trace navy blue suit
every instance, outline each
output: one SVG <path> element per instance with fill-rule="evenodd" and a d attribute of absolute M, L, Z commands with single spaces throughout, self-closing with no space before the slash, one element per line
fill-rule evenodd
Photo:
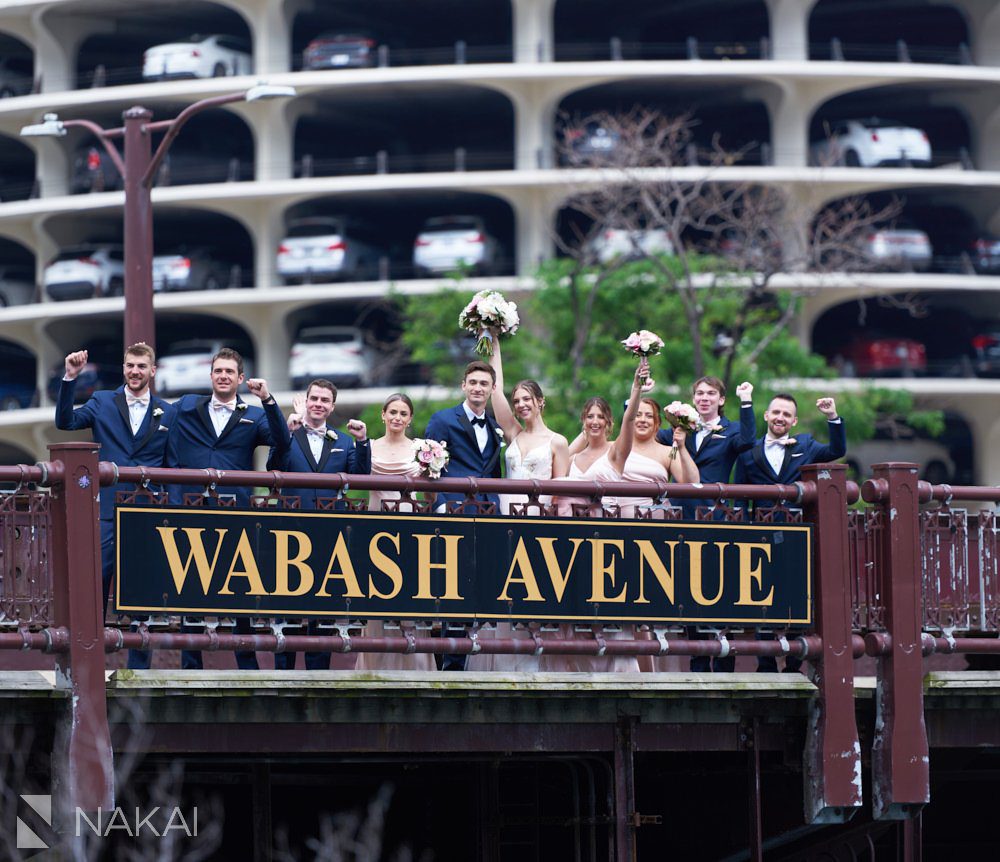
<path fill-rule="evenodd" d="M 99 458 L 124 466 L 163 467 L 169 431 L 173 421 L 174 409 L 168 402 L 151 395 L 145 416 L 136 435 L 132 433 L 124 386 L 112 391 L 97 391 L 84 405 L 74 409 L 74 396 L 76 380 L 61 381 L 57 402 L 55 425 L 61 430 L 91 429 L 93 440 L 101 446 Z M 117 492 L 134 490 L 134 485 L 118 484 L 101 490 L 100 496 L 100 514 L 102 569 L 102 609 L 106 609 L 114 563 L 114 505 Z M 147 654 L 129 650 L 129 667 L 148 666 Z"/>
<path fill-rule="evenodd" d="M 448 466 L 441 476 L 455 478 L 464 477 L 501 478 L 500 454 L 503 441 L 499 426 L 491 415 L 485 414 L 487 437 L 485 449 L 480 451 L 475 429 L 467 416 L 463 402 L 455 407 L 442 410 L 433 414 L 426 428 L 425 438 L 436 440 L 447 444 L 450 457 Z M 439 669 L 464 671 L 466 662 L 466 655 L 448 654 L 439 657 Z M 438 494 L 438 501 L 460 501 L 465 498 L 462 494 Z M 499 497 L 493 493 L 479 498 L 493 503 L 499 512 Z M 446 630 L 443 634 L 452 637 L 464 635 L 464 629 L 454 628 Z"/>
<path fill-rule="evenodd" d="M 719 417 L 720 431 L 712 433 L 704 438 L 700 447 L 696 445 L 696 434 L 688 434 L 685 445 L 699 471 L 701 483 L 728 483 L 735 462 L 739 455 L 753 446 L 756 434 L 755 419 L 752 406 L 741 406 L 739 424 L 725 417 Z M 698 506 L 711 506 L 713 501 L 708 499 L 687 499 L 680 502 L 684 518 L 694 520 Z M 670 446 L 673 442 L 673 428 L 658 431 L 657 442 Z"/>
<path fill-rule="evenodd" d="M 371 470 L 371 451 L 370 440 L 358 444 L 349 433 L 328 428 L 318 462 L 314 457 L 305 426 L 301 426 L 293 433 L 290 447 L 283 452 L 273 447 L 267 461 L 267 469 L 294 472 L 369 474 Z M 331 497 L 335 492 L 319 489 L 282 489 L 285 496 L 299 496 L 302 509 L 317 509 L 317 497 Z M 304 658 L 306 670 L 329 670 L 331 657 L 329 652 L 306 652 Z M 296 652 L 275 653 L 275 669 L 294 669 L 296 661 Z M 309 620 L 308 633 L 316 633 L 316 620 Z"/>
<path fill-rule="evenodd" d="M 175 404 L 175 419 L 168 438 L 167 466 L 196 469 L 211 468 L 235 471 L 252 471 L 254 450 L 261 445 L 273 446 L 279 451 L 286 451 L 290 444 L 290 437 L 284 417 L 276 403 L 272 401 L 263 408 L 248 405 L 237 397 L 237 404 L 221 434 L 217 435 L 210 414 L 211 396 L 184 395 Z M 205 489 L 200 486 L 170 486 L 171 504 L 182 505 L 184 493 L 201 493 Z M 182 669 L 201 669 L 203 665 L 201 652 L 183 651 L 182 656 Z M 236 653 L 237 665 L 242 669 L 258 669 L 254 652 L 240 651 Z M 248 507 L 250 491 L 244 487 L 223 489 L 235 494 L 238 507 Z M 249 632 L 249 624 L 246 619 L 238 618 L 236 632 Z"/>
<path fill-rule="evenodd" d="M 828 422 L 829 444 L 822 444 L 807 433 L 789 435 L 795 438 L 795 444 L 785 447 L 781 467 L 776 473 L 765 455 L 764 446 L 766 437 L 761 437 L 750 450 L 740 455 L 736 465 L 735 482 L 741 484 L 790 484 L 800 480 L 802 467 L 814 463 L 823 463 L 836 460 L 846 455 L 846 434 L 843 419 L 835 422 Z M 777 660 L 773 657 L 759 657 L 757 670 L 767 672 L 777 672 Z M 801 665 L 800 659 L 789 656 L 785 658 L 785 671 L 797 672 Z M 773 634 L 759 634 L 760 639 L 773 639 Z"/>

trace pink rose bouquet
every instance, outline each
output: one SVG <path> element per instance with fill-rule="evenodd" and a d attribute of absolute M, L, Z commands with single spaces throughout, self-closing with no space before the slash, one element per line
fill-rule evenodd
<path fill-rule="evenodd" d="M 478 338 L 476 353 L 485 356 L 491 355 L 493 351 L 491 329 L 502 335 L 512 334 L 517 331 L 520 323 L 516 303 L 508 301 L 497 291 L 484 290 L 477 293 L 459 315 L 459 325 Z"/>
<path fill-rule="evenodd" d="M 446 447 L 446 443 L 428 439 L 419 438 L 412 441 L 414 460 L 420 468 L 421 475 L 431 479 L 437 479 L 441 478 L 442 471 L 447 467 L 450 457 Z"/>
<path fill-rule="evenodd" d="M 632 332 L 626 339 L 621 342 L 627 350 L 637 356 L 648 357 L 653 355 L 657 355 L 664 346 L 663 340 L 653 332 L 644 329 L 637 332 Z"/>
<path fill-rule="evenodd" d="M 664 416 L 673 429 L 680 428 L 688 434 L 695 433 L 700 425 L 700 417 L 695 407 L 689 404 L 675 400 L 669 403 L 664 409 Z M 678 445 L 675 441 L 671 447 L 670 458 L 671 462 L 678 454 Z"/>

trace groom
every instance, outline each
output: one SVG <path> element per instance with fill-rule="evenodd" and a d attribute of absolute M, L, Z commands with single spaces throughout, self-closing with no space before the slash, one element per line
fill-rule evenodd
<path fill-rule="evenodd" d="M 425 437 L 445 443 L 450 456 L 448 465 L 441 477 L 460 477 L 501 478 L 500 455 L 503 442 L 502 432 L 493 417 L 486 413 L 486 405 L 495 386 L 496 376 L 494 369 L 485 361 L 475 360 L 466 365 L 461 387 L 466 399 L 455 407 L 439 411 L 432 416 L 426 428 Z M 456 493 L 438 494 L 438 501 L 448 504 L 460 513 L 474 514 L 474 507 L 460 506 L 466 496 Z M 441 655 L 439 669 L 446 671 L 461 671 L 465 669 L 466 657 L 462 655 Z M 499 511 L 499 497 L 495 494 L 477 495 L 477 500 L 490 503 Z M 443 630 L 442 637 L 462 637 L 465 629 L 456 628 Z"/>

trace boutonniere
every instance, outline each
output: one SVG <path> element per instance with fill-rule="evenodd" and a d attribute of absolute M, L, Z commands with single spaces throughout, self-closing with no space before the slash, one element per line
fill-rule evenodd
<path fill-rule="evenodd" d="M 496 435 L 502 440 L 504 437 L 504 433 L 502 429 L 498 426 L 494 428 Z"/>
<path fill-rule="evenodd" d="M 335 441 L 338 436 L 334 430 L 328 429 L 324 436 L 327 441 Z"/>
<path fill-rule="evenodd" d="M 245 411 L 248 407 L 247 403 L 243 402 L 239 402 L 236 406 L 236 410 L 243 411 Z"/>
<path fill-rule="evenodd" d="M 162 408 L 157 406 L 153 409 L 152 414 L 153 418 L 157 418 L 163 415 L 164 411 Z"/>
<path fill-rule="evenodd" d="M 787 447 L 796 446 L 797 442 L 796 438 L 790 437 L 785 439 L 781 442 L 783 446 Z"/>

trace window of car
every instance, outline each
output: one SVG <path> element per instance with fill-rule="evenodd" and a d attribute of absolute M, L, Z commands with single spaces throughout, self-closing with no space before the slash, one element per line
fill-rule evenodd
<path fill-rule="evenodd" d="M 347 230 L 343 220 L 330 218 L 317 218 L 291 222 L 288 228 L 287 236 L 293 238 L 304 238 L 325 236 L 333 234 L 343 234 Z"/>
<path fill-rule="evenodd" d="M 238 51 L 248 53 L 250 49 L 249 43 L 245 40 L 238 37 L 226 36 L 219 36 L 216 43 L 222 48 L 229 50 Z"/>
<path fill-rule="evenodd" d="M 297 342 L 301 344 L 345 344 L 360 341 L 360 332 L 351 329 L 337 328 L 311 328 L 302 330 L 297 337 Z"/>
<path fill-rule="evenodd" d="M 475 217 L 459 216 L 450 216 L 429 219 L 425 222 L 423 230 L 428 231 L 472 230 L 481 231 L 483 228 L 483 223 L 481 219 Z"/>

